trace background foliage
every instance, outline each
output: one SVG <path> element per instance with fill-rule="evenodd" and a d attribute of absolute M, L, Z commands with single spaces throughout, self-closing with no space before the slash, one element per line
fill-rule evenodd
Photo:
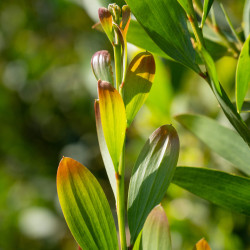
<path fill-rule="evenodd" d="M 94 100 L 97 96 L 97 85 L 90 68 L 90 58 L 98 50 L 110 48 L 109 42 L 103 34 L 90 28 L 95 23 L 91 18 L 97 19 L 97 8 L 95 0 L 87 9 L 86 4 L 64 0 L 44 1 L 40 0 L 0 1 L 0 4 L 0 154 L 0 250 L 27 249 L 61 249 L 65 250 L 74 248 L 75 243 L 66 225 L 57 200 L 55 179 L 58 162 L 62 155 L 71 157 L 90 167 L 92 172 L 98 179 L 114 207 L 114 201 L 99 152 L 94 119 Z M 180 65 L 173 62 L 156 58 L 156 77 L 147 102 L 136 118 L 128 135 L 126 158 L 127 165 L 132 168 L 146 138 L 158 127 L 165 123 L 173 123 L 178 130 L 181 148 L 178 165 L 186 165 L 211 167 L 236 173 L 235 168 L 228 162 L 217 155 L 174 121 L 173 116 L 182 113 L 198 113 L 212 117 L 225 126 L 230 126 L 228 122 L 218 108 L 217 103 L 208 86 L 194 73 Z M 167 194 L 168 204 L 168 217 L 171 229 L 173 249 L 190 249 L 202 236 L 206 237 L 213 249 L 241 250 L 250 248 L 250 225 L 248 217 L 219 208 L 171 184 Z M 234 98 L 234 85 L 236 60 L 228 57 L 224 57 L 217 62 L 219 77 L 230 97 Z M 225 7 L 233 21 L 235 26 L 239 28 L 244 4 L 242 1 L 223 1 Z M 225 30 L 230 30 L 218 9 L 217 17 Z M 130 56 L 134 53 L 135 47 L 130 46 Z M 103 0 L 101 5 L 108 7 Z M 131 169 L 125 174 L 130 175 Z"/>

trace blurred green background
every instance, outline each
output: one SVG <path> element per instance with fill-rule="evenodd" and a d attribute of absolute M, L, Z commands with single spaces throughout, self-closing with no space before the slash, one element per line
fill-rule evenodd
<path fill-rule="evenodd" d="M 108 197 L 113 211 L 115 212 L 114 199 L 105 172 L 99 150 L 95 127 L 93 103 L 97 97 L 96 82 L 91 72 L 90 59 L 97 50 L 108 49 L 112 55 L 112 49 L 105 35 L 91 28 L 97 20 L 98 1 L 42 0 L 1 0 L 0 5 L 0 250 L 63 250 L 76 249 L 76 244 L 67 227 L 61 211 L 56 192 L 56 173 L 58 164 L 62 155 L 71 157 L 86 165 L 98 179 Z M 215 154 L 175 122 L 173 116 L 181 113 L 190 112 L 208 115 L 226 126 L 230 126 L 224 116 L 220 111 L 217 103 L 209 88 L 202 79 L 180 65 L 156 57 L 156 78 L 149 98 L 137 117 L 128 133 L 126 157 L 127 170 L 126 174 L 128 179 L 134 163 L 147 137 L 159 126 L 165 123 L 172 123 L 177 129 L 180 137 L 181 147 L 179 165 L 208 167 L 221 169 L 232 173 L 236 171 L 232 165 Z M 205 237 L 214 250 L 250 250 L 250 220 L 245 216 L 221 209 L 171 184 L 167 193 L 168 202 L 168 214 L 172 237 L 173 249 L 191 249 L 200 238 Z M 233 100 L 236 60 L 226 57 L 217 62 L 219 77 L 224 87 Z M 223 2 L 236 27 L 240 26 L 244 0 Z M 133 46 L 129 45 L 129 59 L 139 50 Z M 226 30 L 225 20 L 221 20 L 222 25 Z M 107 8 L 106 0 L 101 3 Z"/>

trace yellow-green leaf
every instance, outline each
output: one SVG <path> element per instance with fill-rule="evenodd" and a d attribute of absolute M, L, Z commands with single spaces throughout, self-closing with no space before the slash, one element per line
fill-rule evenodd
<path fill-rule="evenodd" d="M 152 54 L 148 52 L 142 52 L 135 56 L 135 57 L 130 64 L 126 75 L 125 80 L 122 86 L 122 94 L 125 106 L 128 126 L 130 125 L 134 118 L 137 113 L 145 101 L 148 95 L 151 88 L 155 73 L 155 62 Z"/>
<path fill-rule="evenodd" d="M 112 23 L 113 19 L 111 14 L 108 9 L 107 9 L 103 7 L 101 8 L 99 8 L 98 13 L 101 24 L 107 36 L 112 44 L 113 44 L 113 28 Z"/>
<path fill-rule="evenodd" d="M 250 84 L 250 35 L 249 35 L 243 46 L 242 50 L 239 57 L 237 66 L 236 75 L 236 97 L 237 111 L 240 112 L 244 101 L 244 99 Z"/>
<path fill-rule="evenodd" d="M 207 241 L 203 238 L 197 242 L 194 248 L 194 250 L 211 250 L 211 249 Z"/>
<path fill-rule="evenodd" d="M 96 179 L 86 167 L 71 158 L 63 157 L 59 165 L 57 175 L 57 190 L 60 203 L 64 216 L 73 236 L 81 248 L 85 250 L 97 250 L 101 249 L 112 250 L 118 250 L 118 244 L 115 224 L 108 202 L 100 185 Z"/>
<path fill-rule="evenodd" d="M 104 81 L 98 80 L 98 90 L 100 113 L 103 131 L 108 150 L 112 159 L 116 173 L 118 170 L 118 166 L 125 138 L 125 133 L 127 121 L 126 120 L 126 116 L 124 104 L 122 98 L 119 93 L 110 83 Z"/>

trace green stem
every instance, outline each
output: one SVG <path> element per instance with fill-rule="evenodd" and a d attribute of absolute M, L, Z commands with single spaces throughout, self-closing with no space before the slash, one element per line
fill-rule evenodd
<path fill-rule="evenodd" d="M 124 160 L 125 146 L 125 142 L 124 144 L 120 160 L 119 164 L 118 173 L 116 173 L 116 178 L 117 198 L 117 214 L 118 220 L 119 234 L 120 240 L 121 250 L 126 250 L 127 248 L 126 241 L 125 222 L 125 192 L 124 177 L 125 167 Z"/>
<path fill-rule="evenodd" d="M 116 78 L 116 89 L 119 90 L 119 87 L 121 83 L 122 79 L 122 54 L 121 50 L 122 52 L 122 47 L 120 42 L 117 42 L 119 43 L 113 45 L 114 49 L 115 68 Z"/>

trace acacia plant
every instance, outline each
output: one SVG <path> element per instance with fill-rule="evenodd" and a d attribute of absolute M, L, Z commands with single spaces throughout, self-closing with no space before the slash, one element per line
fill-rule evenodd
<path fill-rule="evenodd" d="M 249 54 L 250 40 L 249 32 L 250 28 L 249 19 L 250 1 L 246 1 L 244 34 L 235 30 L 226 12 L 224 14 L 235 38 L 229 39 L 217 24 L 213 15 L 211 20 L 208 14 L 214 1 L 205 0 L 203 7 L 199 0 L 167 0 L 127 0 L 127 4 L 120 9 L 119 5 L 111 4 L 107 8 L 99 8 L 100 23 L 95 26 L 105 32 L 113 47 L 115 71 L 115 80 L 112 70 L 110 53 L 105 50 L 96 52 L 92 57 L 91 66 L 97 80 L 98 98 L 94 104 L 98 139 L 101 153 L 106 171 L 115 197 L 119 236 L 119 245 L 114 220 L 107 200 L 99 183 L 86 167 L 71 158 L 63 157 L 59 165 L 57 176 L 57 185 L 59 200 L 67 223 L 76 241 L 82 249 L 119 249 L 143 249 L 171 249 L 171 241 L 167 217 L 164 208 L 167 201 L 164 195 L 171 182 L 217 205 L 250 216 L 250 180 L 246 176 L 250 174 L 249 158 L 250 132 L 240 113 L 249 109 L 248 102 L 244 101 L 250 79 L 250 58 Z M 139 110 L 149 94 L 155 74 L 155 64 L 153 55 L 149 51 L 178 62 L 191 69 L 201 76 L 209 85 L 225 115 L 235 129 L 234 131 L 222 126 L 212 119 L 203 116 L 184 114 L 174 118 L 213 150 L 234 164 L 245 176 L 237 176 L 221 171 L 204 168 L 177 166 L 179 152 L 179 138 L 173 125 L 164 125 L 154 131 L 146 142 L 135 163 L 129 183 L 128 197 L 125 197 L 125 188 L 124 184 L 126 133 Z M 236 78 L 236 105 L 232 103 L 219 81 L 214 61 L 225 54 L 238 59 Z M 127 68 L 127 40 L 147 50 L 135 56 Z M 204 26 L 212 27 L 222 42 L 216 42 L 207 37 L 203 29 Z M 196 244 L 195 249 L 211 249 L 203 239 Z M 126 223 L 129 228 L 130 240 L 126 239 Z M 136 19 L 130 21 L 130 8 Z M 201 20 L 196 17 L 201 15 Z"/>

